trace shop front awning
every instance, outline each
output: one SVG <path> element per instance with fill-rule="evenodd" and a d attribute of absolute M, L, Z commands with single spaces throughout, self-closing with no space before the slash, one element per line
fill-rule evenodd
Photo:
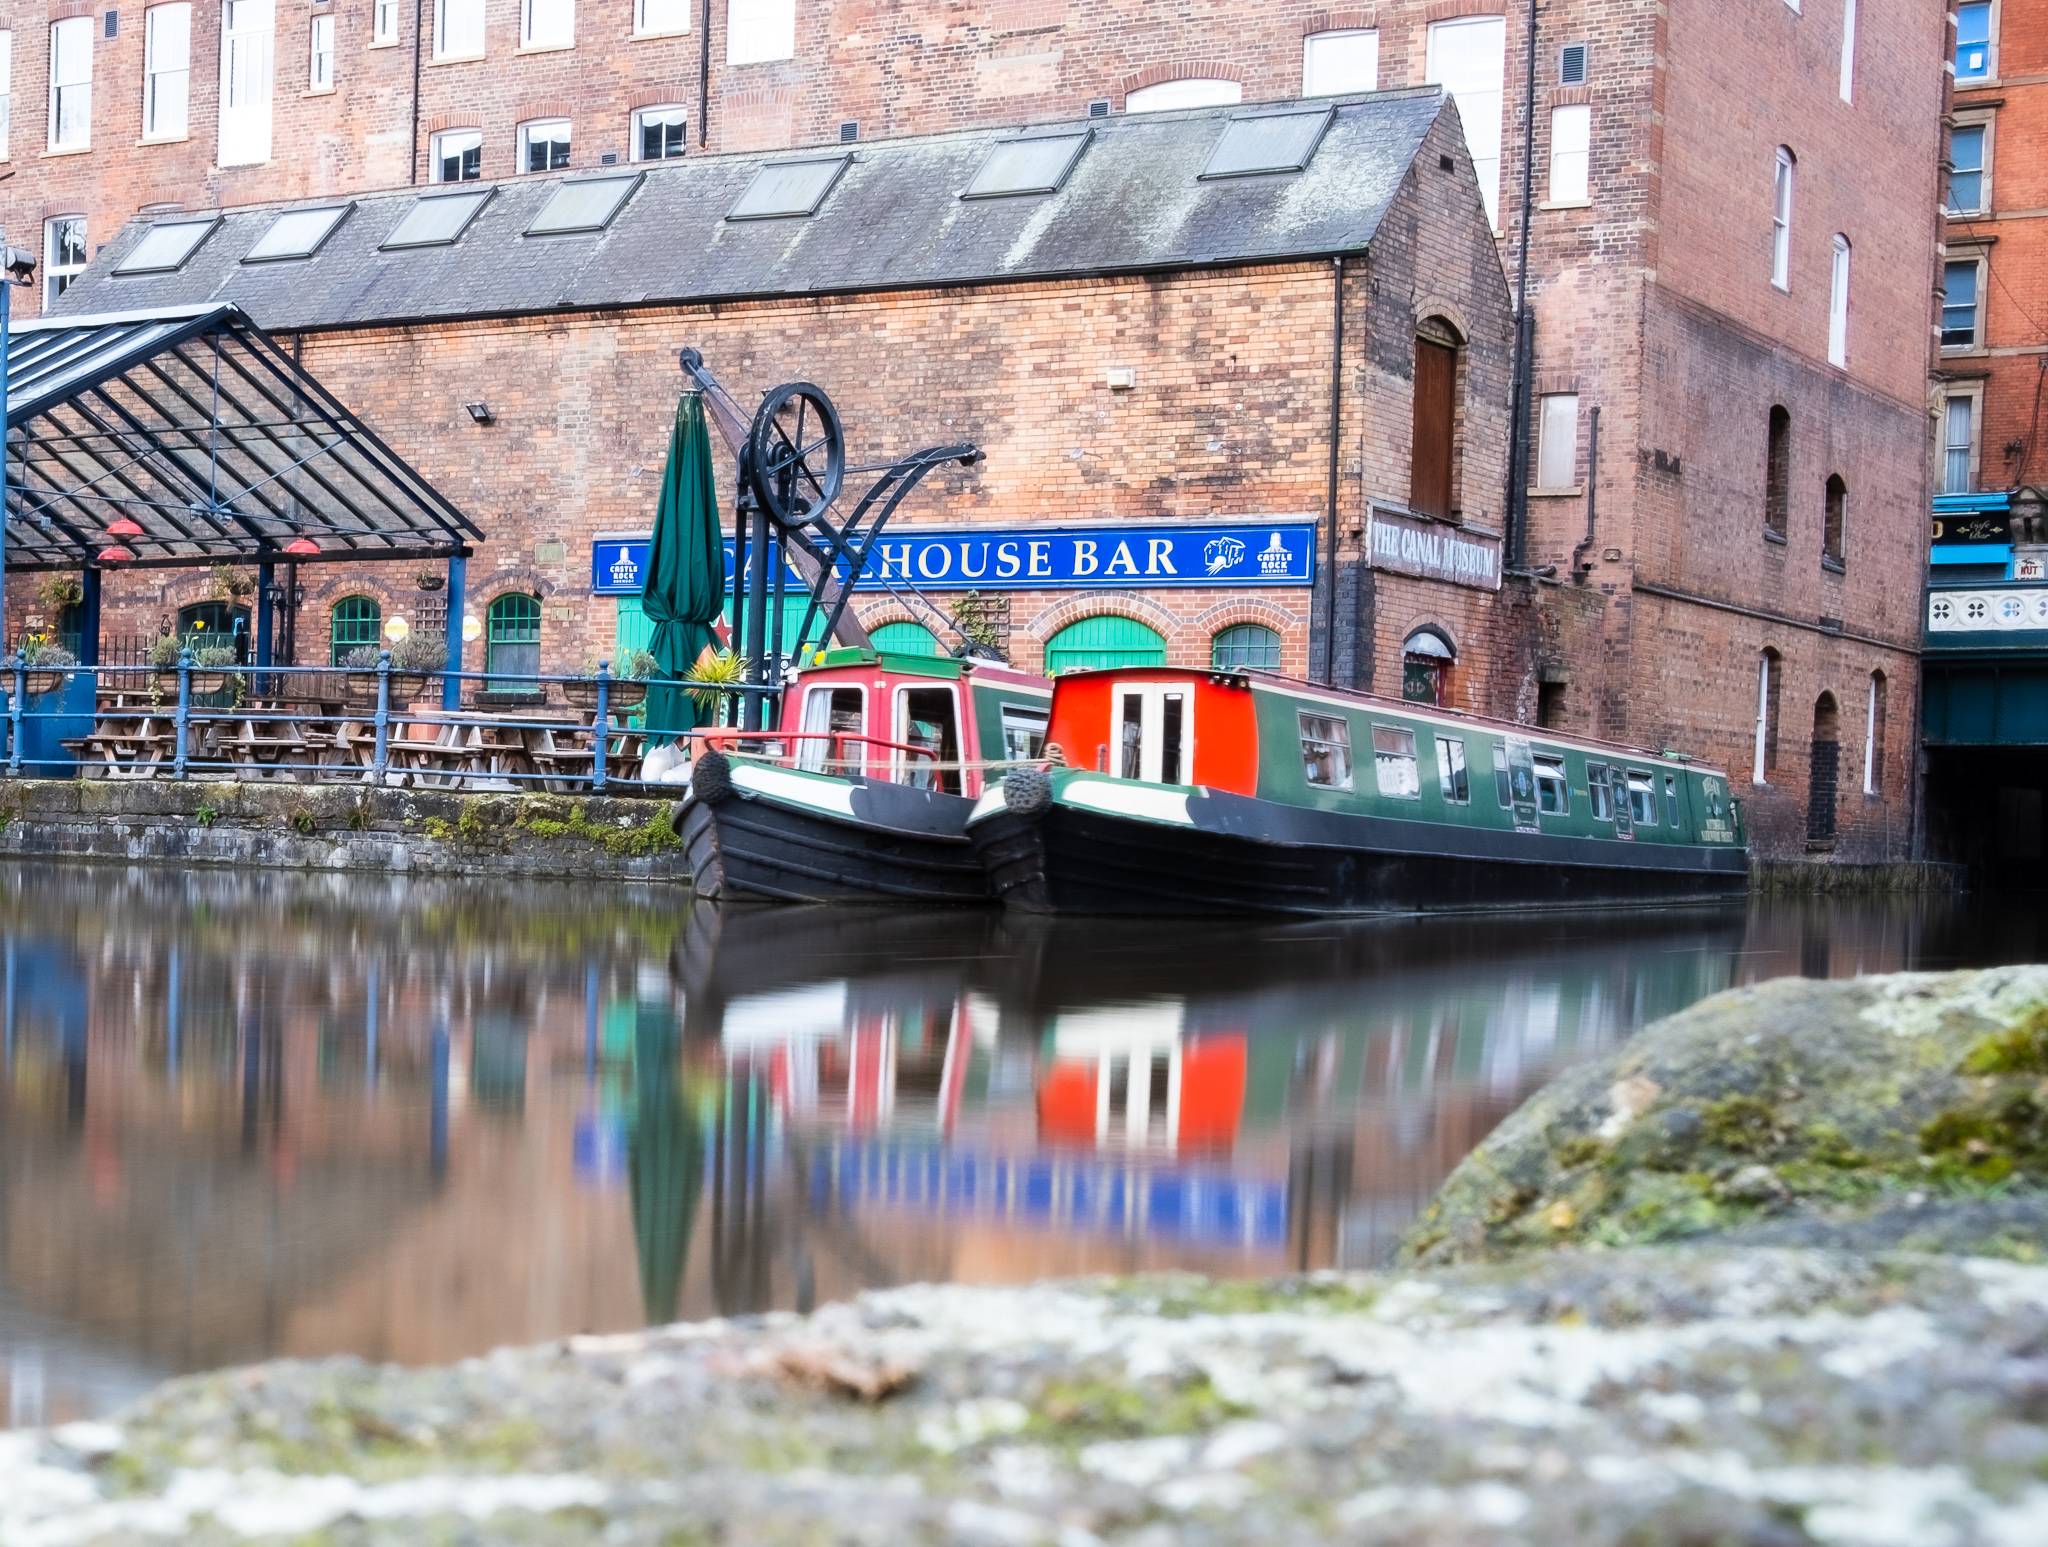
<path fill-rule="evenodd" d="M 289 559 L 303 562 L 441 558 L 464 553 L 482 534 L 467 518 L 235 305 L 211 305 L 146 312 L 47 318 L 15 326 L 7 350 L 8 411 L 5 560 L 8 571 L 187 566 Z"/>

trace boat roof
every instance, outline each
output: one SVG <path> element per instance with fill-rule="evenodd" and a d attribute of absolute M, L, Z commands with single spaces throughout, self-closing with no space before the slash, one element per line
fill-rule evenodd
<path fill-rule="evenodd" d="M 1621 754 L 1639 762 L 1727 777 L 1724 770 L 1681 753 L 1651 750 L 1639 745 L 1529 725 L 1519 722 L 1416 702 L 1358 689 L 1319 684 L 1275 673 L 1212 667 L 1192 669 L 1214 683 L 1343 707 L 1379 709 L 1421 721 L 1453 727 L 1474 727 L 1580 751 Z M 1191 669 L 1166 666 L 1113 666 L 1062 671 L 1055 683 L 1077 678 L 1188 676 Z"/>
<path fill-rule="evenodd" d="M 869 668 L 897 674 L 959 681 L 971 676 L 1049 695 L 1052 689 L 1049 680 L 1020 670 L 1004 662 L 981 657 L 935 656 L 879 650 L 869 646 L 839 646 L 821 652 L 798 671 L 800 677 L 838 670 Z"/>

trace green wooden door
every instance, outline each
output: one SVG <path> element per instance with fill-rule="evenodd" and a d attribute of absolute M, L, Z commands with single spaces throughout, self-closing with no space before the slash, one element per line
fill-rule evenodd
<path fill-rule="evenodd" d="M 935 636 L 925 626 L 909 621 L 899 621 L 881 625 L 871 632 L 871 642 L 876 650 L 907 656 L 939 657 L 945 654 Z"/>
<path fill-rule="evenodd" d="M 1049 675 L 1065 671 L 1124 666 L 1165 666 L 1167 659 L 1164 637 L 1142 623 L 1122 617 L 1107 615 L 1083 619 L 1062 629 L 1049 640 L 1046 647 L 1046 668 Z"/>
<path fill-rule="evenodd" d="M 648 650 L 653 626 L 645 615 L 640 595 L 621 595 L 618 599 L 613 658 L 615 662 L 630 652 Z"/>

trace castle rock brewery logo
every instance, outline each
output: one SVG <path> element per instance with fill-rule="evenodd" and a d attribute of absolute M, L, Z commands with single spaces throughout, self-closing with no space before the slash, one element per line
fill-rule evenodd
<path fill-rule="evenodd" d="M 642 586 L 642 561 L 634 555 L 638 544 L 619 544 L 614 547 L 614 556 L 609 565 L 608 575 L 612 588 L 620 590 L 639 590 Z"/>
<path fill-rule="evenodd" d="M 1246 549 L 1245 544 L 1234 537 L 1219 537 L 1209 542 L 1204 549 L 1204 558 L 1207 574 L 1214 576 L 1234 568 L 1242 562 Z"/>
<path fill-rule="evenodd" d="M 1291 565 L 1291 557 L 1283 543 L 1280 533 L 1276 531 L 1270 534 L 1267 546 L 1258 554 L 1261 577 L 1283 576 L 1288 573 Z"/>

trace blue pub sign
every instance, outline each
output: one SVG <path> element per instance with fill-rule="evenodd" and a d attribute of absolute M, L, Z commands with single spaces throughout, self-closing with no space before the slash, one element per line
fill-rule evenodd
<path fill-rule="evenodd" d="M 1314 582 L 1316 522 L 1312 517 L 1251 522 L 954 529 L 896 527 L 876 542 L 855 590 L 875 593 L 903 583 L 924 591 L 1257 587 L 1306 587 Z M 641 591 L 650 542 L 646 537 L 620 536 L 593 540 L 592 589 L 595 594 L 626 594 Z M 733 543 L 724 547 L 727 588 L 733 584 Z M 804 583 L 791 571 L 787 583 L 801 591 Z"/>

